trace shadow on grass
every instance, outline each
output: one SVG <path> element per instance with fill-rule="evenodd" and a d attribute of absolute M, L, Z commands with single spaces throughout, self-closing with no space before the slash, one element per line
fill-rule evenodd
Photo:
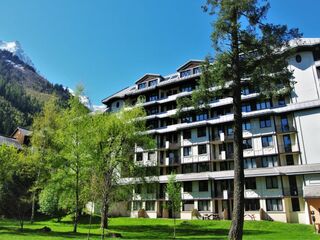
<path fill-rule="evenodd" d="M 115 226 L 110 226 L 110 230 L 123 233 L 123 236 L 127 239 L 138 239 L 136 238 L 145 239 L 170 239 L 172 236 L 173 228 L 165 225 L 148 225 L 138 226 L 120 225 Z M 192 225 L 191 224 L 187 226 L 182 225 L 178 225 L 176 231 L 177 239 L 182 238 L 188 237 L 191 239 L 214 239 L 218 240 L 227 239 L 229 229 L 221 228 L 209 228 L 209 230 L 206 226 Z M 246 235 L 253 235 L 257 236 L 258 235 L 270 234 L 273 233 L 269 231 L 253 230 L 245 230 L 244 233 Z M 128 237 L 125 235 L 131 235 Z"/>

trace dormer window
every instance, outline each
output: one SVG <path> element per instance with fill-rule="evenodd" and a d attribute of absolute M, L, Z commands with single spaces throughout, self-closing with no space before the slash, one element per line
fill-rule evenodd
<path fill-rule="evenodd" d="M 146 82 L 145 82 L 138 84 L 138 89 L 141 89 L 146 88 Z"/>
<path fill-rule="evenodd" d="M 191 75 L 191 70 L 190 69 L 188 70 L 182 71 L 180 74 L 180 76 L 181 78 L 186 77 Z"/>
<path fill-rule="evenodd" d="M 197 67 L 193 69 L 193 74 L 197 74 L 201 73 L 201 68 L 199 67 Z"/>
<path fill-rule="evenodd" d="M 157 85 L 157 81 L 158 81 L 156 78 L 155 80 L 149 81 L 148 86 L 149 84 L 149 87 Z"/>

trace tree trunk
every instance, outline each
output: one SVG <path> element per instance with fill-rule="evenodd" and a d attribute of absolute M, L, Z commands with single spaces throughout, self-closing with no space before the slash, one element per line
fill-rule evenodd
<path fill-rule="evenodd" d="M 234 122 L 234 202 L 232 220 L 231 226 L 229 232 L 229 239 L 234 240 L 241 240 L 243 235 L 244 213 L 244 178 L 243 155 L 243 145 L 242 116 L 241 93 L 241 80 L 239 58 L 238 28 L 238 18 L 237 13 L 238 9 L 234 7 L 233 11 L 231 31 L 232 51 L 232 62 L 233 84 L 233 100 Z"/>
<path fill-rule="evenodd" d="M 111 187 L 111 174 L 112 173 L 108 172 L 104 174 L 104 186 L 102 203 L 101 216 L 101 228 L 106 229 L 108 228 L 108 220 L 109 202 L 109 196 Z"/>
<path fill-rule="evenodd" d="M 35 188 L 32 194 L 32 201 L 31 212 L 30 223 L 33 224 L 34 222 L 35 209 L 35 205 L 37 190 L 37 186 L 39 182 L 41 171 L 40 167 L 38 170 L 37 177 L 35 184 Z"/>
<path fill-rule="evenodd" d="M 79 171 L 77 168 L 76 175 L 76 187 L 75 191 L 76 197 L 76 202 L 74 218 L 74 225 L 73 232 L 75 233 L 77 232 L 77 228 L 79 215 Z"/>

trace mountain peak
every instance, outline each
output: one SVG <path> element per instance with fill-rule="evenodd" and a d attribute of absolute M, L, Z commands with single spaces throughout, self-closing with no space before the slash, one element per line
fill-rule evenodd
<path fill-rule="evenodd" d="M 0 50 L 4 50 L 10 52 L 15 56 L 16 56 L 22 61 L 26 64 L 30 66 L 35 69 L 35 67 L 33 63 L 29 57 L 25 54 L 24 50 L 23 50 L 19 41 L 12 41 L 8 42 L 0 40 Z"/>

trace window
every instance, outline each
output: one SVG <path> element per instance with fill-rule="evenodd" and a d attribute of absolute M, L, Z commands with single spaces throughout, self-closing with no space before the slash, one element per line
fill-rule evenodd
<path fill-rule="evenodd" d="M 275 156 L 264 156 L 266 157 L 262 157 L 262 167 L 273 167 L 278 166 L 277 157 Z"/>
<path fill-rule="evenodd" d="M 181 121 L 183 122 L 181 123 L 191 123 L 192 121 L 192 117 L 190 116 L 185 116 L 187 117 L 183 117 Z"/>
<path fill-rule="evenodd" d="M 150 161 L 155 160 L 156 155 L 155 152 L 148 152 L 148 160 Z"/>
<path fill-rule="evenodd" d="M 210 204 L 209 200 L 199 200 L 198 203 L 198 210 L 201 211 L 211 211 L 209 209 Z"/>
<path fill-rule="evenodd" d="M 266 188 L 269 189 L 274 189 L 278 188 L 278 180 L 277 176 L 268 176 L 270 177 L 266 177 Z"/>
<path fill-rule="evenodd" d="M 249 139 L 243 139 L 243 149 L 252 149 L 252 142 L 251 138 Z"/>
<path fill-rule="evenodd" d="M 119 108 L 120 104 L 119 102 L 116 102 L 116 108 Z"/>
<path fill-rule="evenodd" d="M 286 164 L 289 165 L 294 165 L 294 162 L 293 155 L 286 155 Z"/>
<path fill-rule="evenodd" d="M 146 189 L 147 193 L 150 194 L 154 193 L 155 189 L 155 188 L 154 184 L 147 184 Z"/>
<path fill-rule="evenodd" d="M 266 199 L 267 207 L 267 211 L 281 211 L 283 210 L 282 201 L 281 199 L 273 198 L 271 199 Z"/>
<path fill-rule="evenodd" d="M 256 189 L 256 178 L 252 177 L 254 178 L 245 178 L 245 188 L 248 189 Z"/>
<path fill-rule="evenodd" d="M 248 158 L 244 159 L 244 168 L 247 169 L 257 168 L 256 161 L 256 159 L 254 158 Z"/>
<path fill-rule="evenodd" d="M 209 119 L 208 118 L 208 116 L 205 112 L 204 114 L 200 114 L 196 115 L 196 121 L 201 121 Z"/>
<path fill-rule="evenodd" d="M 183 139 L 191 139 L 191 130 L 185 130 L 183 133 Z"/>
<path fill-rule="evenodd" d="M 198 128 L 197 131 L 197 136 L 198 138 L 202 137 L 206 137 L 206 127 L 200 127 L 202 128 Z"/>
<path fill-rule="evenodd" d="M 264 128 L 271 127 L 271 122 L 270 117 L 261 117 L 260 120 L 260 128 Z"/>
<path fill-rule="evenodd" d="M 184 192 L 192 192 L 192 182 L 184 182 L 183 187 Z"/>
<path fill-rule="evenodd" d="M 141 209 L 141 201 L 133 201 L 133 209 L 134 211 L 137 210 Z"/>
<path fill-rule="evenodd" d="M 285 106 L 286 105 L 285 98 L 284 97 L 280 97 L 278 100 L 278 106 Z"/>
<path fill-rule="evenodd" d="M 135 184 L 134 191 L 135 189 L 135 194 L 141 194 L 141 191 L 142 189 L 140 184 L 136 185 Z"/>
<path fill-rule="evenodd" d="M 243 104 L 242 107 L 242 112 L 251 112 L 251 105 L 249 104 Z"/>
<path fill-rule="evenodd" d="M 260 101 L 262 102 L 258 102 L 256 105 L 257 110 L 261 110 L 270 108 L 271 106 L 270 101 Z"/>
<path fill-rule="evenodd" d="M 289 130 L 289 122 L 287 116 L 281 116 L 281 129 L 284 133 L 285 132 Z"/>
<path fill-rule="evenodd" d="M 243 121 L 242 125 L 242 129 L 245 130 L 250 130 L 251 128 L 251 124 L 250 120 L 246 120 L 244 121 Z"/>
<path fill-rule="evenodd" d="M 199 192 L 207 192 L 208 190 L 208 181 L 199 181 Z"/>
<path fill-rule="evenodd" d="M 148 85 L 149 87 L 157 85 L 157 79 L 149 81 Z"/>
<path fill-rule="evenodd" d="M 191 70 L 189 69 L 190 70 L 182 71 L 180 74 L 180 76 L 181 78 L 186 77 L 190 75 L 191 75 Z"/>
<path fill-rule="evenodd" d="M 180 89 L 181 92 L 191 92 L 193 90 L 192 87 L 193 86 L 188 85 L 186 86 L 182 86 Z"/>
<path fill-rule="evenodd" d="M 300 211 L 300 207 L 299 198 L 291 198 L 292 207 L 292 211 Z"/>
<path fill-rule="evenodd" d="M 290 135 L 283 135 L 283 139 L 284 147 L 285 152 L 292 152 L 291 140 Z"/>
<path fill-rule="evenodd" d="M 184 201 L 183 204 L 183 211 L 192 211 L 194 208 L 194 201 L 192 200 L 186 200 L 188 201 Z"/>
<path fill-rule="evenodd" d="M 146 211 L 154 211 L 155 209 L 155 201 L 146 201 Z"/>
<path fill-rule="evenodd" d="M 201 144 L 203 145 L 198 145 L 198 152 L 199 156 L 201 154 L 206 154 L 207 152 L 207 148 L 206 144 Z"/>
<path fill-rule="evenodd" d="M 192 173 L 197 172 L 196 169 L 196 165 L 194 164 L 186 164 L 182 165 L 182 173 Z"/>
<path fill-rule="evenodd" d="M 142 152 L 138 152 L 137 154 L 136 152 L 136 161 L 142 161 L 143 159 L 143 153 Z"/>
<path fill-rule="evenodd" d="M 258 211 L 260 208 L 260 203 L 259 199 L 245 199 L 245 211 Z"/>
<path fill-rule="evenodd" d="M 141 89 L 146 88 L 146 83 L 145 82 L 143 83 L 138 84 L 138 89 Z"/>
<path fill-rule="evenodd" d="M 199 67 L 197 67 L 193 69 L 193 74 L 196 74 L 201 73 L 201 68 Z"/>
<path fill-rule="evenodd" d="M 262 138 L 261 136 L 262 143 L 262 147 L 268 147 L 273 146 L 273 137 L 271 136 L 263 136 Z"/>
<path fill-rule="evenodd" d="M 185 147 L 183 148 L 183 152 L 184 156 L 190 156 L 192 154 L 191 147 L 190 145 L 189 147 Z"/>
<path fill-rule="evenodd" d="M 250 91 L 248 86 L 243 86 L 245 87 L 242 87 L 241 93 L 242 95 L 246 95 L 250 94 Z"/>
<path fill-rule="evenodd" d="M 149 101 L 154 101 L 158 99 L 158 95 L 157 94 L 153 94 L 149 96 Z"/>
<path fill-rule="evenodd" d="M 198 166 L 198 172 L 205 172 L 209 171 L 209 163 L 199 163 Z"/>
<path fill-rule="evenodd" d="M 234 132 L 233 131 L 233 127 L 231 126 L 227 126 L 227 134 L 228 136 L 232 136 Z"/>

